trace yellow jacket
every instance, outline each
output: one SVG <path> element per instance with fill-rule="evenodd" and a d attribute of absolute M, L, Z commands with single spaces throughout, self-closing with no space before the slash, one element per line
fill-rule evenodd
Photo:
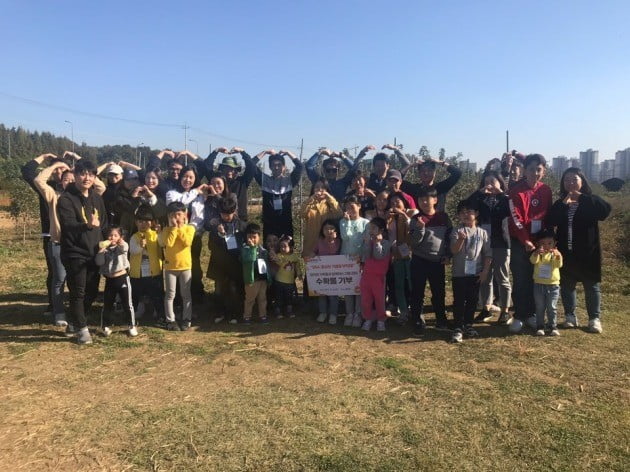
<path fill-rule="evenodd" d="M 546 253 L 541 255 L 535 250 L 530 257 L 530 261 L 534 266 L 533 278 L 535 283 L 546 285 L 559 285 L 560 281 L 560 269 L 563 264 L 562 254 L 558 253 L 557 257 L 552 253 Z"/>
<path fill-rule="evenodd" d="M 302 245 L 303 250 L 302 252 L 303 256 L 311 255 L 319 239 L 320 230 L 323 223 L 326 219 L 338 219 L 342 216 L 342 212 L 336 199 L 332 196 L 328 196 L 322 200 L 316 200 L 312 195 L 304 204 L 301 215 L 304 220 L 304 231 Z"/>
<path fill-rule="evenodd" d="M 150 276 L 157 276 L 162 274 L 162 250 L 158 243 L 158 235 L 156 231 L 150 229 L 145 232 L 138 231 L 132 235 L 129 246 L 130 278 L 138 278 L 142 277 L 141 270 L 143 247 L 142 249 L 141 241 L 143 236 L 146 241 L 146 252 L 149 258 Z"/>
<path fill-rule="evenodd" d="M 174 270 L 179 271 L 190 270 L 192 267 L 191 247 L 195 233 L 195 227 L 191 225 L 185 225 L 181 227 L 168 227 L 164 228 L 158 237 L 159 244 L 164 248 L 164 270 Z"/>

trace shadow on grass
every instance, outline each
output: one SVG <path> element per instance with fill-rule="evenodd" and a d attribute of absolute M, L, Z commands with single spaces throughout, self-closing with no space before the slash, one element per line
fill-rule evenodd
<path fill-rule="evenodd" d="M 49 329 L 30 328 L 20 329 L 12 329 L 8 330 L 4 329 L 0 329 L 0 343 L 31 343 L 54 342 L 68 342 L 68 338 L 60 331 L 55 331 L 52 327 Z"/>

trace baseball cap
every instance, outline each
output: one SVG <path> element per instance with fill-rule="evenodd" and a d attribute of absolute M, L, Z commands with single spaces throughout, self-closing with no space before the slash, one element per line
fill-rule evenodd
<path fill-rule="evenodd" d="M 123 174 L 123 170 L 122 167 L 116 164 L 110 164 L 107 168 L 106 172 L 107 174 L 111 173 L 116 174 Z"/>
<path fill-rule="evenodd" d="M 389 179 L 394 178 L 400 181 L 402 180 L 402 176 L 400 171 L 395 169 L 394 169 L 387 171 L 387 175 L 386 178 Z"/>
<path fill-rule="evenodd" d="M 123 173 L 123 180 L 139 179 L 139 177 L 137 171 L 133 169 L 125 169 Z"/>

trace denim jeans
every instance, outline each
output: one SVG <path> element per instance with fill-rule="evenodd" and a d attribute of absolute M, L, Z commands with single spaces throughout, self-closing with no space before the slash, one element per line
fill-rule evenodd
<path fill-rule="evenodd" d="M 543 329 L 545 326 L 545 311 L 547 315 L 547 326 L 551 329 L 555 329 L 557 326 L 557 304 L 559 297 L 560 289 L 558 285 L 551 285 L 534 283 L 533 289 L 534 291 L 534 299 L 536 310 L 536 317 L 537 329 Z"/>
<path fill-rule="evenodd" d="M 510 263 L 510 269 L 513 277 L 512 296 L 515 312 L 515 318 L 522 321 L 526 320 L 535 313 L 535 307 L 533 293 L 533 265 L 529 262 L 530 253 L 527 252 L 519 240 L 513 238 L 512 241 Z"/>
<path fill-rule="evenodd" d="M 582 278 L 582 283 L 584 288 L 586 308 L 588 314 L 589 320 L 600 318 L 601 300 L 600 282 L 589 280 Z M 570 275 L 563 272 L 561 278 L 560 289 L 565 315 L 575 315 L 575 311 L 577 303 L 576 296 L 576 287 L 578 280 Z"/>
<path fill-rule="evenodd" d="M 66 277 L 66 271 L 61 261 L 61 248 L 60 244 L 50 241 L 48 242 L 48 252 L 51 263 L 52 271 L 52 282 L 51 286 L 52 290 L 52 299 L 53 313 L 56 322 L 58 318 L 65 319 L 65 310 L 63 302 L 63 294 Z"/>

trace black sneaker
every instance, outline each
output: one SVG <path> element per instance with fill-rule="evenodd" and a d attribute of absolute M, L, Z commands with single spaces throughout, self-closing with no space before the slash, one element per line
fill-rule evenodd
<path fill-rule="evenodd" d="M 421 322 L 419 322 L 414 324 L 412 331 L 413 336 L 418 337 L 420 337 L 424 336 L 425 332 L 425 323 Z"/>
<path fill-rule="evenodd" d="M 474 319 L 475 324 L 476 323 L 484 323 L 488 322 L 492 319 L 492 315 L 488 310 L 484 308 L 480 312 Z"/>
<path fill-rule="evenodd" d="M 479 335 L 477 331 L 474 329 L 472 325 L 468 325 L 464 327 L 464 331 L 463 333 L 465 337 L 470 338 L 476 337 Z"/>
<path fill-rule="evenodd" d="M 189 321 L 185 321 L 181 323 L 181 331 L 188 331 L 191 327 L 191 322 Z"/>
<path fill-rule="evenodd" d="M 451 342 L 456 343 L 462 343 L 463 341 L 463 334 L 462 329 L 458 328 L 453 331 L 451 338 Z"/>
<path fill-rule="evenodd" d="M 180 329 L 179 325 L 175 322 L 167 322 L 166 325 L 166 329 L 170 331 L 180 331 Z"/>
<path fill-rule="evenodd" d="M 507 325 L 510 319 L 510 316 L 508 312 L 502 312 L 499 317 L 497 323 L 500 325 Z"/>

